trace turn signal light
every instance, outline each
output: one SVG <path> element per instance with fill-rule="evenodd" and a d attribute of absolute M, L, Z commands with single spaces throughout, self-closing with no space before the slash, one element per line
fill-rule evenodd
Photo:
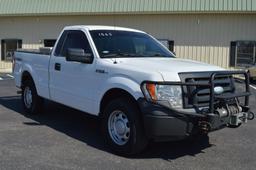
<path fill-rule="evenodd" d="M 156 99 L 157 101 L 156 90 L 156 85 L 154 84 L 146 84 L 146 86 L 147 90 L 150 95 L 151 99 L 155 101 Z"/>

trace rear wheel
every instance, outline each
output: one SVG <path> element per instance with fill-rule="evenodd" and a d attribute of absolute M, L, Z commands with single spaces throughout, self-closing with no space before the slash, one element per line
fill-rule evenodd
<path fill-rule="evenodd" d="M 42 110 L 43 100 L 42 98 L 38 96 L 35 86 L 33 81 L 29 80 L 28 80 L 24 82 L 22 89 L 22 97 L 21 95 L 23 107 L 26 113 L 33 114 L 39 113 Z"/>
<path fill-rule="evenodd" d="M 103 121 L 102 126 L 103 134 L 106 140 L 106 141 L 113 151 L 122 155 L 129 155 L 136 154 L 142 151 L 146 146 L 148 141 L 145 135 L 143 126 L 139 110 L 134 103 L 134 102 L 127 98 L 120 98 L 112 101 L 107 105 L 104 111 Z"/>

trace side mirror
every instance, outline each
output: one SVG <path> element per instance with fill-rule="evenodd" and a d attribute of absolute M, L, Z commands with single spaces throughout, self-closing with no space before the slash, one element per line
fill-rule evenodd
<path fill-rule="evenodd" d="M 91 53 L 84 53 L 86 52 L 82 49 L 78 49 L 70 48 L 67 51 L 66 60 L 69 61 L 74 61 L 78 62 L 91 64 L 93 61 L 93 54 Z"/>

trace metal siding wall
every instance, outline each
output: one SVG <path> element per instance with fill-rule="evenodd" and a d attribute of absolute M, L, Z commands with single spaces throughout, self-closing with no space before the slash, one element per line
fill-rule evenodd
<path fill-rule="evenodd" d="M 256 40 L 256 35 L 255 31 L 256 25 L 256 14 L 235 14 L 231 15 L 225 14 L 213 15 L 207 14 L 209 15 L 137 15 L 93 16 L 82 16 L 36 17 L 5 17 L 0 18 L 0 39 L 11 38 L 23 39 L 23 48 L 37 48 L 43 45 L 38 42 L 44 39 L 52 39 L 56 38 L 63 27 L 67 25 L 86 24 L 114 25 L 134 28 L 143 30 L 160 39 L 169 39 L 175 41 L 175 50 L 178 57 L 196 60 L 218 65 L 227 69 L 229 65 L 229 47 L 231 41 L 240 40 Z"/>
<path fill-rule="evenodd" d="M 43 44 L 22 44 L 22 48 L 27 49 L 40 49 L 38 48 L 43 47 Z"/>
<path fill-rule="evenodd" d="M 6 0 L 0 0 L 0 15 L 39 15 L 37 14 L 46 15 L 52 14 L 56 15 L 60 14 L 65 15 L 72 14 L 85 14 L 89 15 L 96 14 L 112 14 L 116 13 L 129 14 L 136 12 L 142 14 L 146 12 L 149 13 L 161 13 L 166 12 L 170 13 L 181 12 L 213 12 L 217 13 L 222 12 L 256 12 L 255 3 L 256 0 L 71 0 Z"/>

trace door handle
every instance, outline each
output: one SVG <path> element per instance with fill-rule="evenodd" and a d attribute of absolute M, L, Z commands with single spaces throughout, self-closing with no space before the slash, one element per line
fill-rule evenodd
<path fill-rule="evenodd" d="M 61 71 L 61 64 L 59 63 L 55 63 L 55 70 L 57 71 Z"/>

